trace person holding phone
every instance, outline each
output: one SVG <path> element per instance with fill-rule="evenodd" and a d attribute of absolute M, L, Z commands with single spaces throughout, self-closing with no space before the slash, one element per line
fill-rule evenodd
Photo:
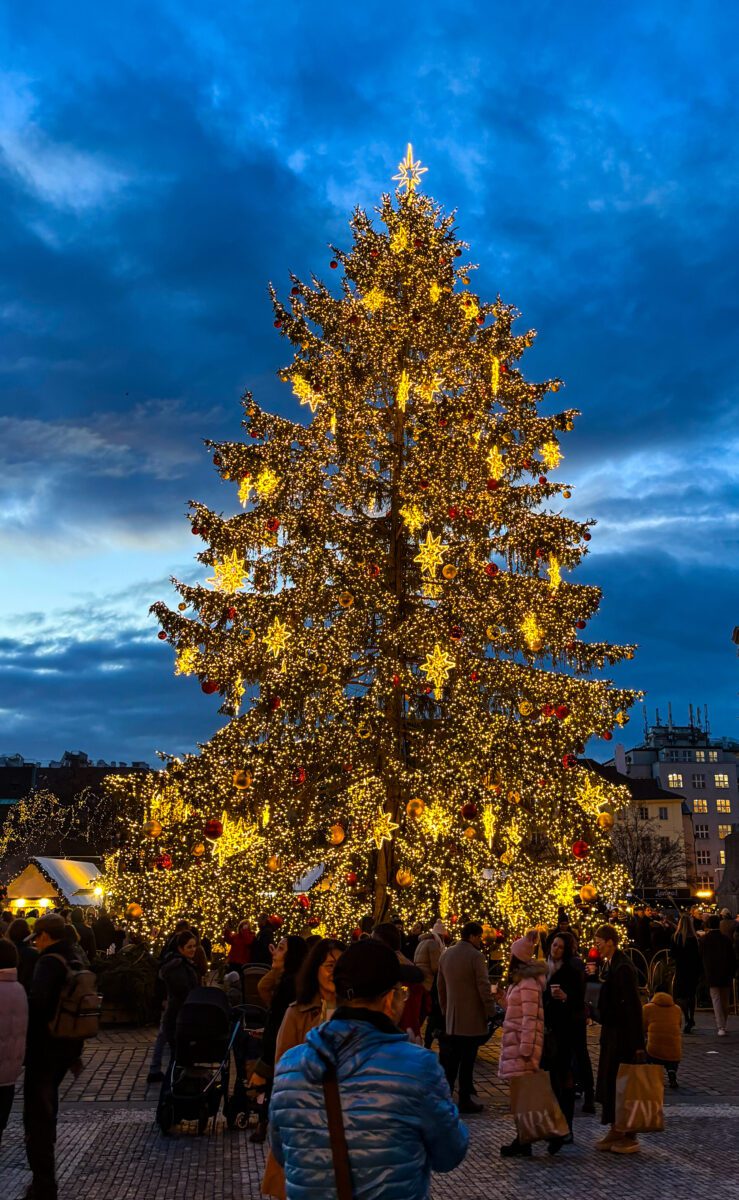
<path fill-rule="evenodd" d="M 571 934 L 563 932 L 557 934 L 551 943 L 547 965 L 548 978 L 543 998 L 545 1029 L 543 1067 L 549 1071 L 552 1087 L 569 1127 L 569 1135 L 551 1140 L 548 1146 L 549 1154 L 557 1153 L 563 1145 L 572 1143 L 575 1094 L 574 1061 L 585 1023 L 585 985 L 582 973 L 575 961 L 575 941 Z"/>

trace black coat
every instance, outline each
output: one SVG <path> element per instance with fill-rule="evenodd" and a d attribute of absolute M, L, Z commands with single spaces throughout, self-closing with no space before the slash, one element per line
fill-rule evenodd
<path fill-rule="evenodd" d="M 47 1066 L 51 1064 L 68 1067 L 80 1056 L 83 1044 L 81 1040 L 52 1037 L 48 1028 L 49 1023 L 55 1016 L 68 972 L 64 962 L 59 961 L 60 956 L 69 966 L 77 966 L 72 947 L 63 940 L 50 945 L 39 954 L 33 973 L 28 997 L 29 1013 L 26 1055 L 26 1066 Z"/>
<path fill-rule="evenodd" d="M 91 927 L 81 922 L 79 924 L 72 922 L 79 937 L 79 941 L 89 963 L 92 964 L 97 954 L 97 948 L 95 936 Z"/>
<path fill-rule="evenodd" d="M 250 965 L 265 965 L 270 966 L 272 958 L 269 947 L 275 941 L 275 932 L 273 928 L 269 927 L 259 931 L 251 945 L 251 950 Z"/>
<path fill-rule="evenodd" d="M 678 999 L 688 999 L 694 996 L 702 971 L 702 964 L 698 941 L 696 937 L 690 936 L 685 941 L 673 939 L 671 946 L 671 955 L 675 962 L 676 967 L 673 985 L 673 996 Z"/>
<path fill-rule="evenodd" d="M 16 946 L 18 954 L 17 978 L 24 988 L 27 994 L 29 992 L 34 971 L 39 955 L 35 949 L 24 941 Z"/>
<path fill-rule="evenodd" d="M 583 972 L 573 962 L 563 962 L 561 966 L 549 979 L 543 996 L 545 1028 L 553 1035 L 555 1044 L 575 1045 L 580 1034 L 580 1026 L 585 1022 L 585 981 Z M 553 998 L 551 992 L 552 984 L 558 985 L 568 997 L 564 1002 Z"/>
<path fill-rule="evenodd" d="M 626 955 L 621 950 L 616 950 L 604 974 L 599 999 L 599 1013 L 601 1025 L 600 1052 L 596 1097 L 602 1105 L 602 1122 L 611 1124 L 615 1118 L 615 1094 L 618 1069 L 621 1064 L 633 1062 L 639 1052 L 644 1050 L 644 1038 L 642 1020 L 642 1008 L 635 970 Z"/>
<path fill-rule="evenodd" d="M 164 1028 L 169 1042 L 174 1042 L 177 1017 L 188 995 L 199 983 L 199 977 L 192 963 L 181 954 L 177 953 L 166 961 L 160 970 L 159 974 L 165 986 L 167 998 L 163 1021 Z"/>
<path fill-rule="evenodd" d="M 701 939 L 700 946 L 706 983 L 709 987 L 730 987 L 733 979 L 736 964 L 732 942 L 718 929 L 710 929 Z"/>

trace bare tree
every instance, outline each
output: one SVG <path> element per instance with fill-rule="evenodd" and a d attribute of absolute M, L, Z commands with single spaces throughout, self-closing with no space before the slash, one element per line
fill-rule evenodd
<path fill-rule="evenodd" d="M 661 824 L 656 820 L 644 817 L 638 805 L 632 805 L 622 811 L 617 818 L 612 834 L 613 858 L 624 867 L 629 876 L 633 889 L 638 891 L 647 888 L 669 888 L 686 879 L 687 868 L 685 847 L 682 839 L 663 836 Z"/>

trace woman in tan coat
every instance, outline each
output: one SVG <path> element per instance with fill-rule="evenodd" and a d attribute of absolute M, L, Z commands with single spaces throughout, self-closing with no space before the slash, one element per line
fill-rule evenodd
<path fill-rule="evenodd" d="M 657 992 L 652 999 L 642 1010 L 642 1015 L 648 1061 L 662 1064 L 665 1068 L 671 1088 L 677 1088 L 677 1071 L 682 1055 L 682 1010 L 668 993 Z"/>
<path fill-rule="evenodd" d="M 337 1005 L 333 974 L 335 965 L 344 949 L 343 944 L 334 939 L 327 938 L 316 942 L 307 955 L 296 981 L 296 1000 L 287 1009 L 277 1036 L 275 1056 L 275 1066 L 286 1051 L 304 1042 L 309 1031 L 331 1017 Z M 282 1200 L 286 1198 L 284 1172 L 270 1151 L 267 1161 L 261 1187 L 262 1194 Z"/>

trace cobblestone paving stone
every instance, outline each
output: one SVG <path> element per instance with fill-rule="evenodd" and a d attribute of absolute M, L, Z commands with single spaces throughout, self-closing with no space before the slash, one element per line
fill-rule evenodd
<path fill-rule="evenodd" d="M 739 1020 L 732 1035 L 719 1041 L 707 1014 L 701 1014 L 695 1035 L 686 1039 L 678 1092 L 666 1092 L 667 1128 L 664 1134 L 644 1136 L 641 1153 L 627 1158 L 594 1153 L 593 1145 L 603 1132 L 597 1117 L 576 1115 L 576 1144 L 550 1159 L 542 1143 L 534 1148 L 533 1160 L 500 1160 L 498 1147 L 513 1136 L 513 1123 L 507 1112 L 507 1090 L 496 1076 L 498 1036 L 483 1052 L 476 1073 L 477 1090 L 487 1112 L 469 1119 L 471 1142 L 466 1161 L 452 1174 L 433 1177 L 432 1200 L 538 1200 L 543 1189 L 556 1191 L 559 1200 L 612 1200 L 620 1188 L 633 1200 L 657 1200 L 664 1196 L 739 1196 Z M 86 1070 L 77 1080 L 68 1077 L 62 1090 L 57 1151 L 61 1200 L 131 1200 L 145 1196 L 165 1200 L 258 1200 L 265 1148 L 252 1145 L 243 1133 L 229 1134 L 221 1122 L 215 1132 L 198 1138 L 193 1127 L 184 1126 L 168 1139 L 160 1136 L 153 1119 L 158 1088 L 146 1088 L 145 1077 L 154 1030 L 113 1030 L 105 1032 L 86 1055 Z M 23 1146 L 19 1104 L 17 1100 L 0 1152 L 1 1200 L 20 1200 L 29 1181 Z M 593 1036 L 591 1047 L 594 1063 L 598 1052 Z"/>

